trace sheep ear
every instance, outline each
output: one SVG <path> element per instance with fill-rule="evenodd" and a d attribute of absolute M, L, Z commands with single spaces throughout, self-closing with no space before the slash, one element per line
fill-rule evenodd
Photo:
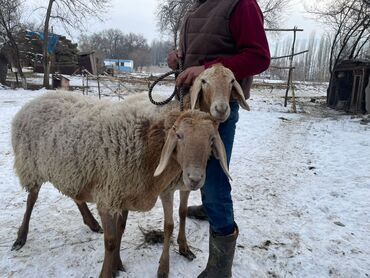
<path fill-rule="evenodd" d="M 195 79 L 192 86 L 190 90 L 191 108 L 191 110 L 194 110 L 196 106 L 199 96 L 200 93 L 202 89 L 202 85 L 201 78 L 200 79 L 199 77 Z"/>
<path fill-rule="evenodd" d="M 244 109 L 248 111 L 250 111 L 249 105 L 248 105 L 244 96 L 244 93 L 240 85 L 237 81 L 234 81 L 233 84 L 234 91 L 233 89 L 232 92 L 233 95 L 237 100 L 240 106 Z"/>
<path fill-rule="evenodd" d="M 219 134 L 217 132 L 217 134 L 213 141 L 212 151 L 214 156 L 218 159 L 223 170 L 227 177 L 231 180 L 233 180 L 232 179 L 228 170 L 227 159 L 225 148 L 221 138 Z"/>
<path fill-rule="evenodd" d="M 160 160 L 158 165 L 154 173 L 154 177 L 159 176 L 165 169 L 168 164 L 170 158 L 176 146 L 177 140 L 177 138 L 174 130 L 171 129 L 168 134 L 166 141 L 162 149 Z"/>

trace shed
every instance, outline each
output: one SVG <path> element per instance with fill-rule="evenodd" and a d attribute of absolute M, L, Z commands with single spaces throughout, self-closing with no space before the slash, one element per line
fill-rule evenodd
<path fill-rule="evenodd" d="M 52 77 L 52 86 L 54 89 L 59 88 L 66 89 L 64 90 L 69 90 L 70 84 L 70 79 L 69 79 L 64 76 L 60 74 L 53 74 Z"/>
<path fill-rule="evenodd" d="M 89 71 L 91 74 L 96 75 L 98 74 L 97 61 L 97 59 L 94 51 L 90 52 L 83 52 L 79 53 L 78 64 L 80 68 L 83 68 Z"/>
<path fill-rule="evenodd" d="M 370 72 L 370 60 L 344 60 L 335 67 L 333 71 L 333 76 L 329 85 L 327 96 L 327 105 L 332 108 L 356 114 L 370 112 L 366 109 L 370 105 L 366 103 L 366 99 L 365 89 L 368 85 Z"/>
<path fill-rule="evenodd" d="M 132 72 L 134 68 L 134 64 L 133 60 L 117 59 L 105 59 L 104 62 L 105 67 L 108 69 L 113 69 L 114 71 L 123 72 Z"/>

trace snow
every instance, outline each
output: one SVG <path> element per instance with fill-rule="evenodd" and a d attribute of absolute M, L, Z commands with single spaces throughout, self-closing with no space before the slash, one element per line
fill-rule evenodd
<path fill-rule="evenodd" d="M 298 84 L 296 91 L 299 111 L 296 115 L 282 105 L 284 90 L 258 89 L 252 92 L 251 112 L 241 111 L 230 170 L 232 177 L 235 218 L 240 230 L 233 270 L 234 277 L 370 277 L 370 126 L 361 124 L 361 118 L 342 114 L 326 108 L 322 103 L 326 94 L 325 85 Z M 104 248 L 102 235 L 91 232 L 83 223 L 75 204 L 48 184 L 43 185 L 32 216 L 27 244 L 19 251 L 10 251 L 24 212 L 27 194 L 21 189 L 13 170 L 13 155 L 10 142 L 10 126 L 12 118 L 24 103 L 46 92 L 45 90 L 33 91 L 0 89 L 0 277 L 96 277 L 101 269 Z M 162 206 L 158 201 L 156 206 L 148 213 L 129 213 L 126 230 L 122 240 L 121 256 L 127 270 L 118 277 L 155 277 L 162 245 L 142 245 L 143 237 L 138 226 L 148 229 L 162 229 Z M 208 253 L 208 223 L 187 219 L 188 242 L 197 256 L 191 263 L 177 253 L 176 235 L 178 230 L 178 218 L 175 214 L 174 241 L 171 248 L 170 277 L 196 277 L 206 264 Z M 190 204 L 199 204 L 200 194 L 194 191 L 191 195 Z M 97 217 L 95 206 L 90 204 L 93 214 Z"/>

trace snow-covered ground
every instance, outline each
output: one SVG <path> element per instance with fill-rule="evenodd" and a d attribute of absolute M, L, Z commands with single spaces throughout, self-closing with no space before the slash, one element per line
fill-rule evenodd
<path fill-rule="evenodd" d="M 320 103 L 325 94 L 325 86 L 307 86 L 302 84 L 297 87 L 298 114 L 290 113 L 288 108 L 282 107 L 284 90 L 255 90 L 250 101 L 251 113 L 241 110 L 231 167 L 235 216 L 240 229 L 233 271 L 235 278 L 260 277 L 370 277 L 370 125 L 360 124 L 361 118 L 342 114 L 328 109 Z M 26 194 L 20 187 L 12 167 L 13 157 L 10 141 L 10 120 L 25 102 L 47 92 L 41 91 L 10 90 L 0 89 L 0 277 L 97 277 L 101 268 L 104 250 L 102 235 L 93 233 L 83 224 L 77 208 L 71 200 L 62 195 L 49 184 L 44 185 L 41 191 L 32 216 L 27 243 L 19 252 L 10 251 L 25 209 Z M 120 277 L 155 277 L 162 245 L 142 245 L 143 237 L 138 226 L 149 229 L 162 227 L 162 209 L 159 201 L 150 213 L 130 213 L 122 243 L 121 256 L 127 269 Z M 197 257 L 194 261 L 190 262 L 178 254 L 175 239 L 171 249 L 170 277 L 196 277 L 206 264 L 208 253 L 208 223 L 189 220 L 187 224 L 188 240 Z M 197 191 L 191 194 L 190 204 L 198 204 L 201 196 Z M 91 205 L 93 213 L 97 216 L 95 206 Z M 178 227 L 176 219 L 174 236 Z M 309 102 L 314 97 L 317 102 Z"/>

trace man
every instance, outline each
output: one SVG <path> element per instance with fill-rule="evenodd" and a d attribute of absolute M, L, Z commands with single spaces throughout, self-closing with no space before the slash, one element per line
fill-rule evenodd
<path fill-rule="evenodd" d="M 267 41 L 263 26 L 263 17 L 256 0 L 196 0 L 194 5 L 188 13 L 184 21 L 180 37 L 180 50 L 171 52 L 168 56 L 168 65 L 173 69 L 177 68 L 179 59 L 183 61 L 184 70 L 178 77 L 176 81 L 176 87 L 190 87 L 197 76 L 205 69 L 216 63 L 220 63 L 232 70 L 236 78 L 242 85 L 246 97 L 248 99 L 252 76 L 260 73 L 268 68 L 270 61 L 270 55 Z M 198 277 L 218 278 L 231 277 L 231 271 L 237 237 L 239 231 L 234 219 L 230 184 L 216 159 L 210 159 L 207 166 L 207 179 L 201 191 L 203 206 L 189 207 L 188 215 L 198 218 L 207 218 L 210 224 L 209 256 L 206 269 Z M 236 101 L 230 101 L 231 112 L 228 120 L 220 125 L 219 131 L 227 152 L 228 164 L 230 161 L 235 131 L 238 118 L 238 105 Z"/>

